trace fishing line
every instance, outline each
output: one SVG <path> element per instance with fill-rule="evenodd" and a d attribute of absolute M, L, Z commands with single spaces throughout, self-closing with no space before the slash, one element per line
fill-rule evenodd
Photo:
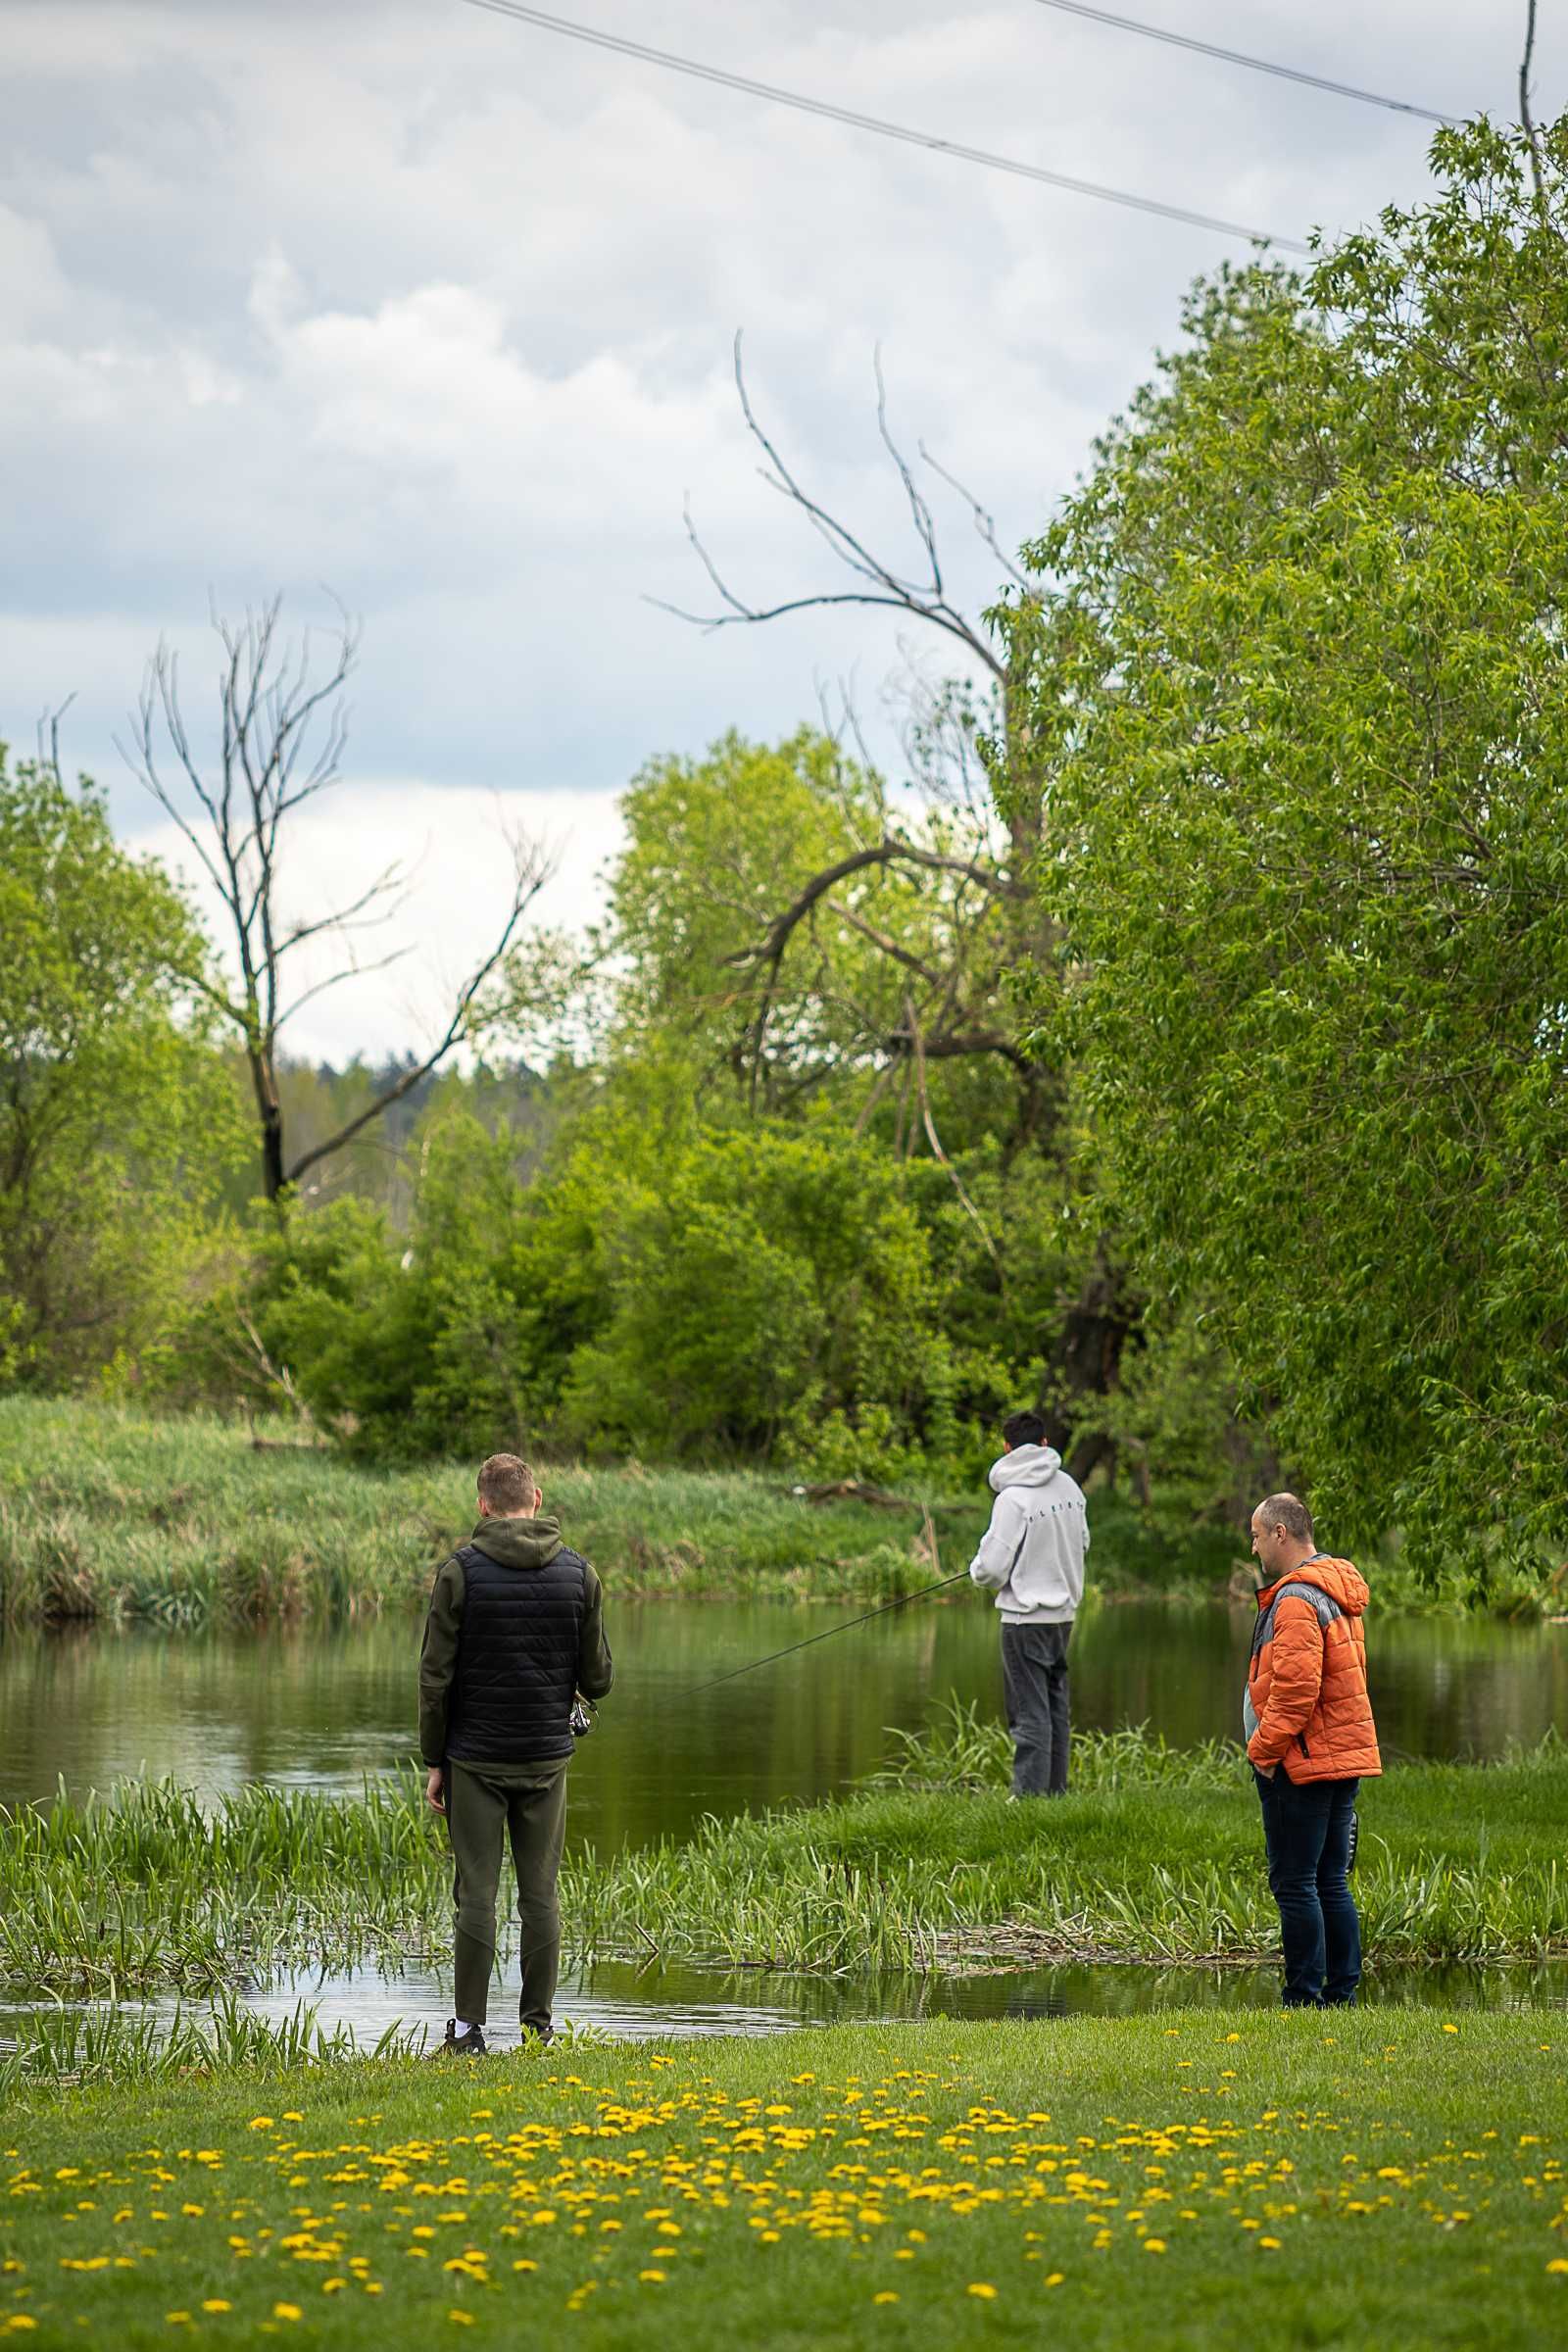
<path fill-rule="evenodd" d="M 969 1571 L 965 1568 L 823 1632 L 691 1688 L 686 1695 L 695 1695 L 749 1673 L 887 1613 L 894 1611 L 968 1577 Z"/>

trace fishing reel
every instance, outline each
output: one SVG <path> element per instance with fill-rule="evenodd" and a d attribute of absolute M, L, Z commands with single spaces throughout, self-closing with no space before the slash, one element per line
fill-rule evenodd
<path fill-rule="evenodd" d="M 593 1728 L 595 1719 L 594 1711 L 588 1702 L 579 1694 L 574 1697 L 569 1717 L 569 1726 L 574 1741 L 586 1737 Z"/>

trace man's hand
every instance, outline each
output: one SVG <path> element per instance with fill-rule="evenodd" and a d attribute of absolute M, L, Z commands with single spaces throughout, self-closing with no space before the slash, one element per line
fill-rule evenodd
<path fill-rule="evenodd" d="M 428 1767 L 425 1793 L 426 1802 L 432 1809 L 444 1814 L 446 1810 L 444 1791 L 444 1776 L 442 1766 Z"/>
<path fill-rule="evenodd" d="M 1265 1780 L 1273 1780 L 1278 1770 L 1278 1765 L 1272 1763 L 1266 1766 L 1254 1767 Z"/>

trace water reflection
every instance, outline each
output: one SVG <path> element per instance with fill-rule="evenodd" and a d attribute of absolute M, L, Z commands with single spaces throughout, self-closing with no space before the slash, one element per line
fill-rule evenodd
<path fill-rule="evenodd" d="M 819 1624 L 779 1603 L 622 1604 L 612 1615 L 618 1685 L 573 1768 L 571 1835 L 607 1849 L 689 1832 L 701 1816 L 838 1793 L 885 1757 L 887 1726 L 915 1729 L 951 1694 L 1000 1710 L 995 1619 L 985 1603 L 969 1594 L 876 1621 L 715 1690 L 694 1688 Z M 416 1624 L 382 1621 L 246 1636 L 99 1629 L 24 1630 L 0 1636 L 0 1799 L 47 1799 L 60 1778 L 77 1795 L 130 1773 L 170 1774 L 209 1796 L 255 1782 L 347 1791 L 411 1758 Z M 1568 1725 L 1568 1629 L 1408 1618 L 1373 1625 L 1371 1677 L 1381 1732 L 1390 1756 L 1484 1757 Z M 1146 1720 L 1177 1744 L 1233 1732 L 1250 1625 L 1247 1609 L 1144 1602 L 1099 1606 L 1082 1617 L 1073 1641 L 1075 1719 L 1098 1729 Z"/>
<path fill-rule="evenodd" d="M 1084 2014 L 1102 2017 L 1273 2010 L 1280 1997 L 1276 1966 L 1225 1968 L 1099 1965 L 917 1978 L 816 1977 L 601 1962 L 563 1975 L 557 2019 L 594 2026 L 621 2038 L 660 2041 L 714 2035 L 766 2034 L 812 2026 L 949 2018 L 1004 2022 Z M 367 2048 L 390 2030 L 426 2027 L 437 2040 L 450 2008 L 450 1978 L 437 1963 L 413 1961 L 395 1969 L 301 1972 L 242 1996 L 242 2005 L 274 2024 L 284 2024 L 304 2002 L 326 2032 L 347 2026 Z M 1362 1991 L 1363 2004 L 1381 2009 L 1568 2009 L 1568 1962 L 1505 1967 L 1369 1968 Z M 500 2048 L 515 2042 L 510 1992 L 498 1986 L 492 1997 L 490 2038 Z M 16 2038 L 28 2012 L 0 2006 L 0 2047 Z M 175 2004 L 166 1999 L 123 2012 L 170 2021 Z"/>

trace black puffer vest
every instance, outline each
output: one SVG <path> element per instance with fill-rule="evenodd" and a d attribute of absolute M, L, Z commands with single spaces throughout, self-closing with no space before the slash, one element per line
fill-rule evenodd
<path fill-rule="evenodd" d="M 586 1562 L 564 1545 L 543 1567 L 501 1566 L 472 1544 L 456 1554 L 464 1570 L 465 1595 L 452 1693 L 447 1755 L 470 1763 L 543 1760 L 570 1755 L 574 1747 L 569 1721 L 575 1690 L 580 1635 L 586 1604 Z"/>

